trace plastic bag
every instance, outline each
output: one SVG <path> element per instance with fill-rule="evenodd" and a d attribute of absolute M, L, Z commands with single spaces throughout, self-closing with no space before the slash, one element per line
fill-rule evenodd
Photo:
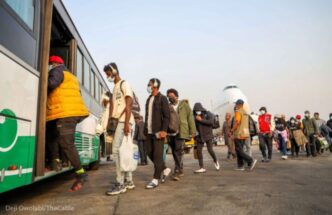
<path fill-rule="evenodd" d="M 121 171 L 126 172 L 131 172 L 136 170 L 138 163 L 139 157 L 139 153 L 138 146 L 135 144 L 133 144 L 133 140 L 131 136 L 129 134 L 128 136 L 124 136 L 122 143 L 119 149 L 119 153 L 120 167 Z"/>

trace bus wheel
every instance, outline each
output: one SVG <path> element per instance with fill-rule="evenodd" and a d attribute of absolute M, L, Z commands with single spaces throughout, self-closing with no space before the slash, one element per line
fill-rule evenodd
<path fill-rule="evenodd" d="M 98 170 L 100 165 L 100 160 L 98 160 L 89 164 L 89 170 Z"/>

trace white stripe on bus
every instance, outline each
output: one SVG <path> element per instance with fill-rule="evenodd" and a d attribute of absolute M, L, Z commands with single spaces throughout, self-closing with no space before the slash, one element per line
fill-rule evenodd
<path fill-rule="evenodd" d="M 7 170 L 4 172 L 4 176 L 9 176 L 18 175 L 20 174 L 20 170 Z M 33 169 L 34 168 L 25 168 L 27 169 L 22 169 L 21 171 L 21 175 L 22 174 L 32 173 Z M 2 176 L 0 171 L 0 177 Z"/>

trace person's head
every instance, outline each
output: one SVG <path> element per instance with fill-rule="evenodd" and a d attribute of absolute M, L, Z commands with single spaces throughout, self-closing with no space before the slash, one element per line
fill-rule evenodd
<path fill-rule="evenodd" d="M 296 115 L 296 119 L 299 120 L 301 120 L 301 115 Z"/>
<path fill-rule="evenodd" d="M 296 119 L 293 117 L 290 118 L 290 123 L 294 125 L 296 123 Z"/>
<path fill-rule="evenodd" d="M 112 99 L 112 95 L 108 90 L 107 92 L 103 94 L 101 99 L 101 103 L 104 108 L 106 108 L 108 104 L 111 100 Z"/>
<path fill-rule="evenodd" d="M 157 95 L 157 94 L 159 91 L 161 83 L 160 80 L 156 78 L 152 78 L 151 80 L 150 78 L 147 88 L 147 92 L 152 95 Z"/>
<path fill-rule="evenodd" d="M 235 108 L 238 110 L 242 108 L 243 108 L 244 102 L 242 99 L 238 99 L 235 103 Z"/>
<path fill-rule="evenodd" d="M 267 111 L 266 107 L 261 107 L 259 110 L 261 115 L 265 115 L 263 114 L 267 113 Z"/>
<path fill-rule="evenodd" d="M 49 61 L 49 70 L 50 70 L 60 65 L 64 64 L 64 62 L 62 58 L 58 56 L 53 55 L 55 56 L 50 56 Z"/>
<path fill-rule="evenodd" d="M 167 96 L 171 104 L 177 104 L 179 96 L 178 91 L 176 89 L 170 88 L 172 89 L 167 90 Z"/>
<path fill-rule="evenodd" d="M 226 113 L 225 116 L 225 120 L 228 121 L 231 119 L 231 113 Z"/>
<path fill-rule="evenodd" d="M 308 110 L 304 112 L 305 116 L 305 118 L 310 118 L 310 112 Z"/>
<path fill-rule="evenodd" d="M 319 113 L 317 112 L 314 113 L 314 118 L 317 120 L 319 120 Z"/>
<path fill-rule="evenodd" d="M 141 121 L 143 117 L 141 116 L 135 116 L 135 122 L 136 124 Z"/>
<path fill-rule="evenodd" d="M 107 77 L 110 82 L 114 82 L 116 77 L 119 76 L 119 72 L 118 68 L 116 64 L 112 62 L 113 63 L 110 63 L 104 66 L 104 69 L 103 69 Z"/>

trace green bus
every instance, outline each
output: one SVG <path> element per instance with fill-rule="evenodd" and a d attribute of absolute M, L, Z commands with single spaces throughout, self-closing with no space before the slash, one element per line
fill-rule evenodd
<path fill-rule="evenodd" d="M 101 95 L 109 89 L 104 78 L 98 69 L 61 0 L 2 0 L 0 4 L 0 91 L 0 193 L 33 183 L 71 169 L 70 165 L 59 172 L 47 171 L 45 167 L 46 108 L 47 92 L 48 59 L 50 55 L 57 55 L 63 58 L 68 69 L 75 74 L 80 82 L 82 95 L 85 103 L 91 115 L 77 126 L 75 141 L 83 166 L 92 166 L 98 164 L 100 153 L 100 140 L 95 134 L 95 127 L 99 117 L 103 110 L 100 104 Z"/>

